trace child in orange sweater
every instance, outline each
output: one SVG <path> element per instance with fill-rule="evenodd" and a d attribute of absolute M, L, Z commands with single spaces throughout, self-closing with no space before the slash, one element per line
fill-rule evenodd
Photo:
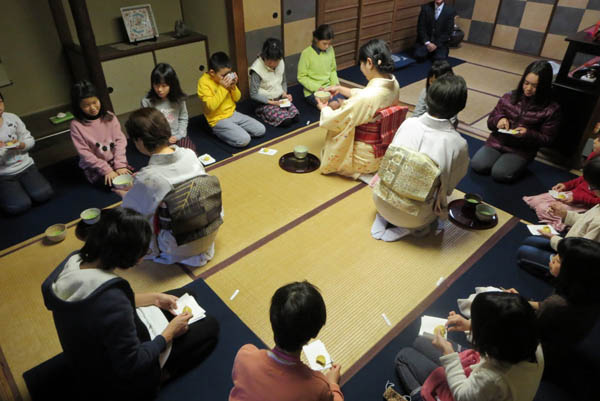
<path fill-rule="evenodd" d="M 276 346 L 271 350 L 260 350 L 250 343 L 238 350 L 234 363 L 232 376 L 234 384 L 229 397 L 229 401 L 292 401 L 296 400 L 311 401 L 344 401 L 339 385 L 340 366 L 335 364 L 324 374 L 313 370 L 301 362 L 300 355 L 303 347 L 312 338 L 316 337 L 326 320 L 326 310 L 324 302 L 318 290 L 311 284 L 305 281 L 292 283 L 279 288 L 271 299 L 270 318 Z"/>

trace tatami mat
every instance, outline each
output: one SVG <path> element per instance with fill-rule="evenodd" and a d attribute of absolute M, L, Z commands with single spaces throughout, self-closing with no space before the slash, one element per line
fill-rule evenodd
<path fill-rule="evenodd" d="M 454 48 L 450 49 L 450 56 L 462 59 L 471 63 L 475 63 L 502 70 L 516 74 L 521 75 L 527 66 L 538 58 L 530 56 L 523 55 L 507 51 L 485 47 L 463 42 L 459 48 Z"/>
<path fill-rule="evenodd" d="M 319 156 L 324 142 L 326 131 L 317 127 L 269 147 L 278 151 L 276 155 L 270 156 L 255 152 L 232 163 L 220 166 L 210 172 L 220 179 L 223 194 L 224 222 L 218 233 L 215 246 L 215 257 L 206 267 L 193 270 L 198 274 L 240 251 L 257 240 L 269 234 L 323 203 L 356 185 L 356 181 L 338 176 L 325 176 L 320 174 L 318 170 L 308 174 L 292 174 L 281 169 L 278 164 L 279 158 L 292 150 L 297 145 L 304 145 L 309 148 L 309 152 Z"/>
<path fill-rule="evenodd" d="M 411 104 L 412 105 L 416 105 L 418 101 L 420 95 L 422 91 L 426 86 L 426 79 L 413 83 L 400 89 L 400 100 L 405 103 Z"/>
<path fill-rule="evenodd" d="M 499 97 L 508 92 L 516 88 L 520 80 L 520 76 L 480 66 L 466 63 L 457 66 L 453 69 L 455 74 L 463 76 L 467 83 L 468 88 Z"/>
<path fill-rule="evenodd" d="M 488 129 L 487 121 L 489 116 L 486 115 L 485 118 L 483 118 L 478 121 L 474 124 L 471 125 L 472 127 L 485 132 L 489 132 L 489 127 Z"/>
<path fill-rule="evenodd" d="M 459 120 L 464 122 L 470 124 L 487 114 L 494 108 L 497 103 L 498 99 L 497 97 L 479 92 L 474 90 L 469 90 L 468 95 L 467 104 L 464 110 L 459 113 Z M 405 87 L 401 89 L 400 100 L 403 102 L 415 105 L 423 88 L 425 87 L 425 80 L 423 80 Z M 470 80 L 468 80 L 466 85 L 470 86 Z"/>
<path fill-rule="evenodd" d="M 270 297 L 279 286 L 293 281 L 308 280 L 320 288 L 328 308 L 328 322 L 318 337 L 326 344 L 334 360 L 347 369 L 354 363 L 391 329 L 382 317 L 384 312 L 393 326 L 409 313 L 436 288 L 436 282 L 442 277 L 448 277 L 490 238 L 511 216 L 499 211 L 500 223 L 495 229 L 482 231 L 466 231 L 448 223 L 441 235 L 389 243 L 374 240 L 370 235 L 370 228 L 375 214 L 371 188 L 365 187 L 323 212 L 306 221 L 237 262 L 207 278 L 207 283 L 258 336 L 269 345 L 273 345 L 268 313 Z M 238 294 L 233 301 L 229 298 L 237 289 Z"/>
<path fill-rule="evenodd" d="M 460 121 L 470 124 L 480 119 L 487 114 L 491 112 L 496 105 L 498 101 L 497 97 L 492 96 L 469 89 L 466 107 L 458 115 Z"/>

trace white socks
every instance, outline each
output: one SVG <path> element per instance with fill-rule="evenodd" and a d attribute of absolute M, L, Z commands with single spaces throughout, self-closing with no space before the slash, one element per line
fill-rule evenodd
<path fill-rule="evenodd" d="M 372 237 L 378 240 L 383 240 L 387 242 L 392 242 L 397 241 L 402 238 L 410 234 L 410 230 L 405 228 L 393 226 L 387 229 L 388 223 L 379 213 L 377 213 L 371 229 L 371 233 Z"/>
<path fill-rule="evenodd" d="M 385 232 L 387 227 L 388 223 L 379 213 L 376 213 L 375 219 L 372 226 L 371 230 L 371 234 L 375 239 L 380 240 Z"/>

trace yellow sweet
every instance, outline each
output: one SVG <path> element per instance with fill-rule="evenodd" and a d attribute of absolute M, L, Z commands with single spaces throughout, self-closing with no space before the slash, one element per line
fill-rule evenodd
<path fill-rule="evenodd" d="M 551 230 L 549 226 L 545 226 L 540 230 L 546 233 L 551 233 Z"/>
<path fill-rule="evenodd" d="M 187 313 L 192 314 L 192 310 L 190 306 L 185 306 L 183 309 L 183 313 Z"/>
<path fill-rule="evenodd" d="M 445 326 L 441 325 L 439 325 L 434 328 L 434 334 L 438 334 L 443 337 L 445 337 L 446 333 L 446 329 Z"/>
<path fill-rule="evenodd" d="M 326 357 L 323 355 L 318 355 L 316 358 L 316 363 L 323 367 L 325 367 L 326 363 Z"/>

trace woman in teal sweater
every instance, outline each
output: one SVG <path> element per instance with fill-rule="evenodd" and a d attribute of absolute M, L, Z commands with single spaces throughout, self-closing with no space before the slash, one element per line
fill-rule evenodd
<path fill-rule="evenodd" d="M 310 104 L 317 107 L 317 103 L 314 97 L 314 92 L 330 86 L 339 85 L 339 81 L 337 75 L 337 69 L 334 50 L 331 44 L 334 37 L 333 29 L 328 24 L 322 24 L 313 33 L 313 43 L 302 51 L 298 65 L 297 80 L 303 86 L 305 99 Z M 339 108 L 339 102 L 333 101 L 339 98 L 344 98 L 340 95 L 337 95 L 328 105 L 334 109 Z"/>

